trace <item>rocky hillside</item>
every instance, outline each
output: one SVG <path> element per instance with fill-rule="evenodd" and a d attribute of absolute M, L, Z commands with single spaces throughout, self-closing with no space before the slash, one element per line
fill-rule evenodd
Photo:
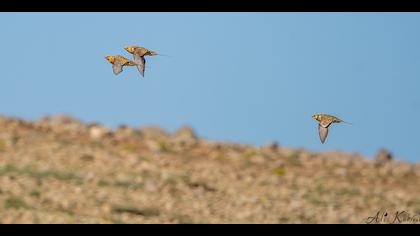
<path fill-rule="evenodd" d="M 140 129 L 123 126 L 112 130 L 97 124 L 83 124 L 70 116 L 45 117 L 36 122 L 0 117 L 0 223 L 364 223 L 368 217 L 377 215 L 378 211 L 391 213 L 404 210 L 412 216 L 420 213 L 420 166 L 397 161 L 385 150 L 380 151 L 375 160 L 368 160 L 355 154 L 333 152 L 329 153 L 315 153 L 287 148 L 274 144 L 263 147 L 213 142 L 199 139 L 190 127 L 183 127 L 172 135 L 154 126 Z"/>

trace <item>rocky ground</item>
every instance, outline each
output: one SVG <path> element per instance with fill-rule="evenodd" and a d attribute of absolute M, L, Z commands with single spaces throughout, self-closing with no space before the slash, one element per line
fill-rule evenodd
<path fill-rule="evenodd" d="M 420 165 L 395 161 L 389 152 L 381 150 L 373 161 L 355 154 L 333 152 L 327 153 L 314 153 L 282 147 L 274 144 L 261 147 L 213 142 L 197 138 L 191 128 L 185 126 L 172 135 L 156 127 L 150 127 L 139 129 L 122 126 L 114 130 L 95 124 L 84 124 L 73 118 L 65 116 L 45 117 L 35 122 L 29 122 L 0 116 L 0 223 L 365 223 L 368 217 L 376 215 L 377 211 L 388 212 L 405 211 L 412 216 L 420 213 Z"/>

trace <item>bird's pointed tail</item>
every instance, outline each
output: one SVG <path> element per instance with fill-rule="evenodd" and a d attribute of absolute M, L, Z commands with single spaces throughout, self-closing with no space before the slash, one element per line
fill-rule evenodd
<path fill-rule="evenodd" d="M 159 52 L 153 51 L 152 53 L 154 54 L 152 56 L 158 55 L 159 56 L 172 57 L 172 56 L 165 54 L 163 54 Z"/>
<path fill-rule="evenodd" d="M 353 125 L 352 123 L 341 120 L 341 122 L 346 124 Z"/>

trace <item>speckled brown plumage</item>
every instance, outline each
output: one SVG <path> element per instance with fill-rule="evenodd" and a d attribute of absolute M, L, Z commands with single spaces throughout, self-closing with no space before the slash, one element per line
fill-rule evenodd
<path fill-rule="evenodd" d="M 118 56 L 107 56 L 105 57 L 107 61 L 108 61 L 114 66 L 112 66 L 114 74 L 116 75 L 122 72 L 124 66 L 137 66 L 137 63 L 134 62 L 122 56 L 116 55 Z"/>
<path fill-rule="evenodd" d="M 126 47 L 125 50 L 130 53 L 133 54 L 135 64 L 136 63 L 137 63 L 137 67 L 141 75 L 144 77 L 146 60 L 145 59 L 144 57 L 147 56 L 154 56 L 159 54 L 156 52 L 143 47 L 135 46 L 129 46 L 131 47 Z"/>
<path fill-rule="evenodd" d="M 319 136 L 322 144 L 323 143 L 324 143 L 328 134 L 328 130 L 329 126 L 333 123 L 344 123 L 351 124 L 349 123 L 344 121 L 334 116 L 325 114 L 316 114 L 311 117 L 318 121 L 319 121 L 318 129 L 319 131 Z"/>

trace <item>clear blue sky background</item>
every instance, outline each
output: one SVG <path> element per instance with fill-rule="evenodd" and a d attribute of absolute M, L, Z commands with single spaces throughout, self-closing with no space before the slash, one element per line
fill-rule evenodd
<path fill-rule="evenodd" d="M 172 132 L 184 124 L 191 125 L 202 138 L 261 145 L 277 140 L 281 146 L 309 149 L 315 151 L 339 150 L 358 153 L 371 157 L 382 147 L 389 149 L 399 160 L 420 161 L 420 14 L 416 13 L 0 13 L 1 45 L 0 114 L 34 120 L 46 115 L 70 114 L 86 122 L 96 121 L 114 128 L 122 123 L 135 126 L 158 125 Z M 122 48 L 129 45 L 141 45 L 170 56 L 148 58 L 146 78 L 141 80 L 136 68 L 126 68 L 122 74 L 115 76 L 104 56 L 110 54 L 129 55 Z M 329 113 L 353 123 L 353 126 L 339 124 L 332 126 L 326 143 L 321 146 L 317 131 L 317 124 L 310 116 L 315 113 Z"/>

